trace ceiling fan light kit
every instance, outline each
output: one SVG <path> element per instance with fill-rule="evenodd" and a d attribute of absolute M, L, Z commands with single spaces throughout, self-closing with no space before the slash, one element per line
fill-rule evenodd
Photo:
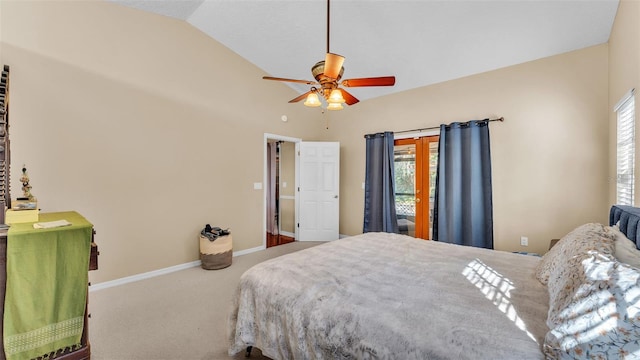
<path fill-rule="evenodd" d="M 339 85 L 346 87 L 387 86 L 393 86 L 395 83 L 395 76 L 361 78 L 349 79 L 339 82 L 344 72 L 343 64 L 345 59 L 342 55 L 331 53 L 329 49 L 330 19 L 330 0 L 327 0 L 327 52 L 324 61 L 319 61 L 312 67 L 311 71 L 315 81 L 301 80 L 263 76 L 263 79 L 270 80 L 301 83 L 309 85 L 320 85 L 321 88 L 311 87 L 310 91 L 295 98 L 289 101 L 291 103 L 298 102 L 305 98 L 304 105 L 311 107 L 317 107 L 322 105 L 318 95 L 323 97 L 326 101 L 328 110 L 340 110 L 344 108 L 342 104 L 353 105 L 360 101 L 345 90 L 339 87 Z"/>
<path fill-rule="evenodd" d="M 339 103 L 341 104 L 346 102 L 347 101 L 343 98 L 342 93 L 339 89 L 335 89 L 333 90 L 332 90 L 330 95 L 328 99 L 326 100 L 330 103 Z"/>
<path fill-rule="evenodd" d="M 329 103 L 327 107 L 327 110 L 342 110 L 343 108 L 342 104 L 338 103 Z"/>
<path fill-rule="evenodd" d="M 305 106 L 312 107 L 318 107 L 322 105 L 317 94 L 315 92 L 311 92 L 307 97 L 304 103 Z"/>

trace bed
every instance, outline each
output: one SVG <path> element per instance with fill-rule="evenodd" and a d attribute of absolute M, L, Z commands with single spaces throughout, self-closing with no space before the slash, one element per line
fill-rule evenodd
<path fill-rule="evenodd" d="M 527 359 L 592 357 L 596 352 L 584 349 L 595 349 L 607 354 L 621 349 L 639 355 L 636 322 L 640 320 L 629 316 L 636 341 L 622 339 L 619 347 L 609 348 L 611 336 L 607 333 L 587 337 L 589 341 L 575 340 L 576 320 L 584 322 L 583 315 L 593 321 L 593 312 L 584 313 L 585 288 L 603 288 L 601 283 L 593 285 L 584 279 L 589 259 L 600 259 L 599 265 L 618 262 L 613 255 L 615 235 L 611 226 L 590 223 L 581 226 L 565 236 L 543 257 L 453 245 L 440 242 L 419 240 L 400 234 L 369 233 L 338 240 L 260 263 L 243 274 L 233 299 L 228 328 L 230 356 L 257 346 L 265 356 L 275 359 Z M 638 306 L 640 290 L 633 305 Z"/>

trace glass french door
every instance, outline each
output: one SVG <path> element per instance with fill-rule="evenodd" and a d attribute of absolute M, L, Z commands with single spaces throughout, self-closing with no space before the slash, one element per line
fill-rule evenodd
<path fill-rule="evenodd" d="M 436 170 L 438 155 L 438 142 L 439 136 L 429 136 L 416 138 L 395 140 L 394 145 L 395 199 L 400 233 L 423 239 L 431 239 L 432 231 Z"/>

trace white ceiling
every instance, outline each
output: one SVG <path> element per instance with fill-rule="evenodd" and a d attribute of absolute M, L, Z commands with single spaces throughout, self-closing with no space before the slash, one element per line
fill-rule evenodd
<path fill-rule="evenodd" d="M 345 56 L 343 79 L 396 75 L 395 87 L 353 88 L 348 91 L 361 100 L 441 82 L 607 42 L 618 6 L 618 0 L 383 0 L 332 0 L 331 5 L 330 30 L 330 51 Z M 326 50 L 326 0 L 110 0 L 124 5 L 186 21 L 226 46 L 264 71 L 264 75 L 313 81 L 310 68 L 318 61 L 323 60 Z M 287 83 L 301 93 L 310 90 L 308 85 Z"/>

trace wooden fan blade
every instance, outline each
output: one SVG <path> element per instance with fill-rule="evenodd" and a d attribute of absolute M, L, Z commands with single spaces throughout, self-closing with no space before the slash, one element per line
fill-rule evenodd
<path fill-rule="evenodd" d="M 340 71 L 344 62 L 344 57 L 340 55 L 331 53 L 327 53 L 325 58 L 324 71 L 324 75 L 331 78 L 336 79 L 340 73 Z"/>
<path fill-rule="evenodd" d="M 340 92 L 341 90 L 342 95 L 345 100 L 345 102 L 347 105 L 351 105 L 355 104 L 359 102 L 359 100 L 345 90 L 339 88 Z"/>
<path fill-rule="evenodd" d="M 313 92 L 313 90 L 311 90 L 289 101 L 289 103 L 293 103 L 298 102 L 306 98 L 309 94 Z"/>
<path fill-rule="evenodd" d="M 387 76 L 383 77 L 378 77 L 362 78 L 348 79 L 344 80 L 341 84 L 346 87 L 354 87 L 377 86 L 393 86 L 395 83 L 395 76 Z"/>
<path fill-rule="evenodd" d="M 271 80 L 288 82 L 292 82 L 301 83 L 309 85 L 313 85 L 317 84 L 317 82 L 306 80 L 302 80 L 292 79 L 282 78 L 267 76 L 263 76 L 263 79 L 267 80 Z"/>

